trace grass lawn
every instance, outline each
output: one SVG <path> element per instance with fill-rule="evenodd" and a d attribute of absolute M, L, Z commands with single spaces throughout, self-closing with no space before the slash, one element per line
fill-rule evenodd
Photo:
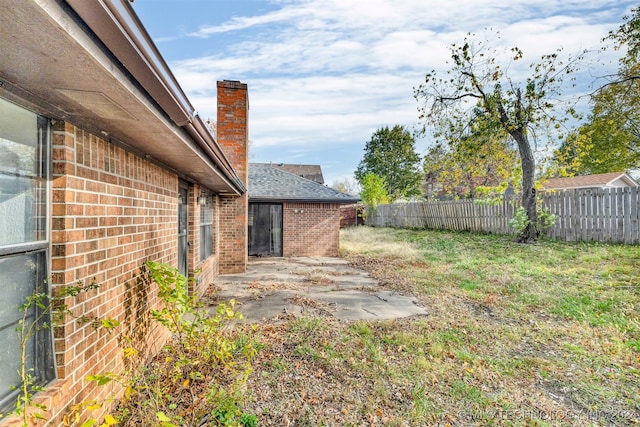
<path fill-rule="evenodd" d="M 525 245 L 514 243 L 511 237 L 430 231 L 359 227 L 341 231 L 341 253 L 348 261 L 368 271 L 385 287 L 413 297 L 430 312 L 429 316 L 391 321 L 344 323 L 327 317 L 303 318 L 278 324 L 258 325 L 254 333 L 262 348 L 253 363 L 254 370 L 247 385 L 246 411 L 255 413 L 263 426 L 347 426 L 380 425 L 394 426 L 459 425 L 640 425 L 640 248 L 636 246 L 548 242 Z"/>

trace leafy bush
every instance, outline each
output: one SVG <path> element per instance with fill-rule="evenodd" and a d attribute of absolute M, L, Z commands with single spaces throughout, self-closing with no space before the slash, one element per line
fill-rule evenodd
<path fill-rule="evenodd" d="M 149 261 L 141 269 L 142 285 L 149 287 L 155 282 L 162 305 L 159 309 L 150 311 L 151 318 L 168 329 L 172 337 L 155 358 L 148 363 L 136 348 L 136 339 L 122 333 L 120 340 L 125 365 L 131 368 L 120 374 L 108 372 L 89 375 L 85 379 L 98 385 L 117 384 L 115 389 L 124 390 L 124 397 L 120 400 L 115 414 L 106 414 L 100 422 L 94 418 L 85 419 L 91 411 L 104 410 L 105 406 L 114 402 L 115 396 L 105 401 L 89 399 L 72 406 L 64 416 L 63 425 L 84 427 L 117 425 L 174 427 L 183 426 L 239 426 L 253 427 L 257 425 L 257 416 L 243 412 L 243 389 L 252 370 L 251 361 L 257 353 L 258 343 L 251 337 L 233 330 L 230 326 L 232 322 L 243 317 L 235 309 L 235 301 L 220 303 L 212 313 L 188 289 L 194 278 L 186 278 L 176 269 L 165 264 Z M 23 348 L 20 395 L 13 411 L 5 415 L 16 415 L 22 419 L 24 427 L 29 426 L 33 418 L 44 420 L 47 409 L 33 398 L 37 392 L 45 389 L 35 385 L 33 377 L 27 368 L 24 348 L 38 328 L 50 328 L 49 324 L 41 320 L 51 315 L 54 325 L 61 322 L 71 313 L 64 304 L 64 299 L 100 287 L 93 282 L 65 288 L 57 296 L 49 298 L 47 294 L 39 291 L 30 296 L 20 308 L 25 314 L 17 329 Z M 100 319 L 81 315 L 75 319 L 81 323 L 89 323 L 96 329 L 104 329 L 111 333 L 121 325 L 117 320 L 108 318 Z M 37 306 L 42 314 L 37 320 L 28 322 L 26 314 L 32 306 Z M 123 325 L 135 330 L 136 325 Z"/>
<path fill-rule="evenodd" d="M 513 218 L 509 222 L 510 226 L 515 230 L 517 235 L 522 235 L 529 225 L 530 223 L 527 213 L 524 207 L 520 206 L 516 211 Z M 542 209 L 538 209 L 537 215 L 538 217 L 536 230 L 541 233 L 554 226 L 557 219 L 557 215 L 549 213 L 547 210 Z"/>
<path fill-rule="evenodd" d="M 151 278 L 157 285 L 162 304 L 160 309 L 151 311 L 152 318 L 172 332 L 173 338 L 144 370 L 138 373 L 132 385 L 135 392 L 121 403 L 119 415 L 121 425 L 161 425 L 165 427 L 176 425 L 201 425 L 205 419 L 210 426 L 226 426 L 249 425 L 242 421 L 251 419 L 251 415 L 242 411 L 243 387 L 252 370 L 251 361 L 256 354 L 257 343 L 225 326 L 242 317 L 235 309 L 235 300 L 219 304 L 214 312 L 209 312 L 196 296 L 189 293 L 189 285 L 194 278 L 187 279 L 174 268 L 167 265 L 150 261 L 146 264 Z"/>
<path fill-rule="evenodd" d="M 28 347 L 39 331 L 52 328 L 63 323 L 68 316 L 74 318 L 78 324 L 90 323 L 94 330 L 102 329 L 108 332 L 119 326 L 119 321 L 110 318 L 98 319 L 94 317 L 89 317 L 83 314 L 76 316 L 71 312 L 65 303 L 65 298 L 77 296 L 84 292 L 99 288 L 94 279 L 87 283 L 79 281 L 74 285 L 61 287 L 56 295 L 51 296 L 45 290 L 47 286 L 37 288 L 32 294 L 27 296 L 24 303 L 19 306 L 19 310 L 22 314 L 16 327 L 16 331 L 21 350 L 19 371 L 20 385 L 14 388 L 18 391 L 14 409 L 4 414 L 0 414 L 0 418 L 8 416 L 14 416 L 21 420 L 21 427 L 27 427 L 35 420 L 46 420 L 45 413 L 49 410 L 46 406 L 38 402 L 35 397 L 38 392 L 45 391 L 46 387 L 38 385 L 32 368 L 28 369 Z M 35 308 L 35 316 L 30 315 Z"/>

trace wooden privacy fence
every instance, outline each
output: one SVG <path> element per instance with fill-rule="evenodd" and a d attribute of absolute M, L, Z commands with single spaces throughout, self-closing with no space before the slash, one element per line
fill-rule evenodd
<path fill-rule="evenodd" d="M 609 188 L 545 192 L 540 195 L 542 206 L 557 217 L 555 225 L 547 231 L 547 235 L 552 238 L 569 241 L 595 241 L 615 243 L 636 244 L 640 243 L 640 201 L 638 188 Z M 513 234 L 514 230 L 509 224 L 519 204 L 519 198 L 508 198 L 496 204 L 489 204 L 469 199 L 459 200 L 419 202 L 381 205 L 367 215 L 367 225 L 413 228 L 443 229 L 457 231 L 469 231 L 508 234 Z"/>
<path fill-rule="evenodd" d="M 593 189 L 548 193 L 543 196 L 543 206 L 551 213 L 555 214 L 558 218 L 555 225 L 547 233 L 550 237 L 568 241 L 594 241 L 630 244 L 640 244 L 640 192 L 638 187 L 628 188 Z"/>

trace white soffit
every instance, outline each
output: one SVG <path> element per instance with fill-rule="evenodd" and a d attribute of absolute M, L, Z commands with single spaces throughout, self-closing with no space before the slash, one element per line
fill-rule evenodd
<path fill-rule="evenodd" d="M 68 89 L 56 89 L 63 95 L 97 116 L 107 119 L 124 120 L 130 120 L 137 121 L 137 118 L 122 107 L 102 92 L 80 90 Z"/>

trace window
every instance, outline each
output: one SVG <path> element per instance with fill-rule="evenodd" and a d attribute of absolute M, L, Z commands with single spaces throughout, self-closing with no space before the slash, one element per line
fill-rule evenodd
<path fill-rule="evenodd" d="M 13 389 L 21 384 L 21 378 L 18 374 L 21 358 L 20 342 L 16 329 L 23 313 L 18 308 L 35 290 L 47 292 L 48 240 L 47 224 L 49 144 L 48 129 L 49 125 L 46 119 L 0 99 L 0 302 L 0 341 L 2 345 L 0 352 L 0 364 L 3 368 L 0 372 L 0 412 L 5 410 L 15 402 L 17 394 Z M 26 350 L 26 367 L 36 377 L 37 384 L 44 384 L 54 378 L 54 362 L 51 330 L 41 329 L 28 343 Z M 40 313 L 38 307 L 33 307 L 26 314 L 27 323 L 37 319 Z"/>
<path fill-rule="evenodd" d="M 203 192 L 199 197 L 200 211 L 200 260 L 203 261 L 213 254 L 213 198 L 211 194 L 207 192 Z"/>

